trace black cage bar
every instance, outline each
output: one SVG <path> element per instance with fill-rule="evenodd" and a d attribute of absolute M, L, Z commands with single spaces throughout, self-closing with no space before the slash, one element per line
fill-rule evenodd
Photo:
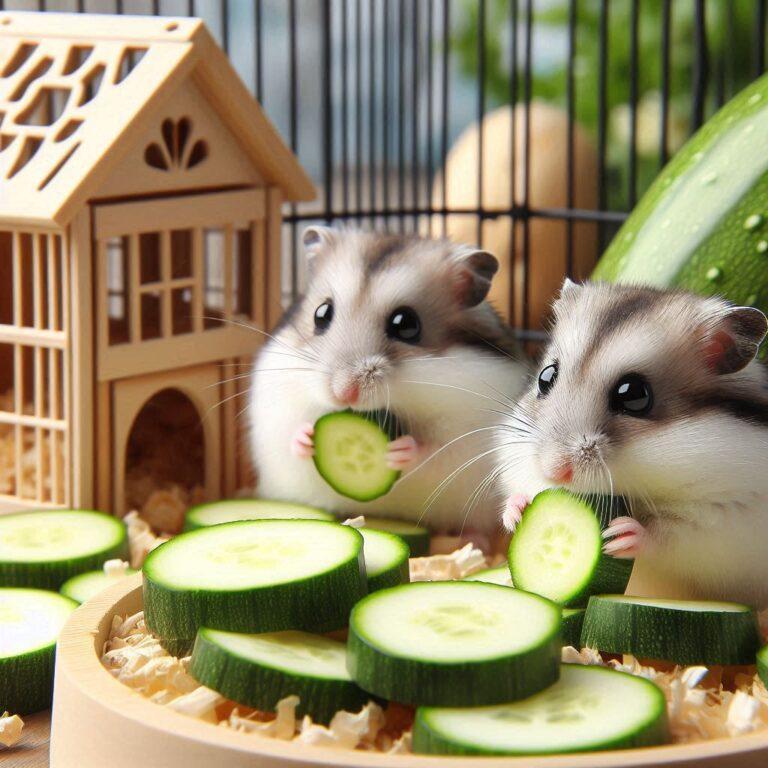
<path fill-rule="evenodd" d="M 507 218 L 510 223 L 509 254 L 496 254 L 521 266 L 511 277 L 510 297 L 524 302 L 519 329 L 523 335 L 529 326 L 528 285 L 530 271 L 539 256 L 529 235 L 530 222 L 541 219 L 566 223 L 565 272 L 574 271 L 573 229 L 588 222 L 599 229 L 598 250 L 603 248 L 656 173 L 687 136 L 732 95 L 765 70 L 766 0 L 425 0 L 0 0 L 0 9 L 201 15 L 229 54 L 235 66 L 316 181 L 317 201 L 285 210 L 285 301 L 301 291 L 304 277 L 298 248 L 300 227 L 309 222 L 344 222 L 393 231 L 445 234 L 451 216 L 473 217 L 476 242 L 484 246 L 484 222 Z M 444 166 L 450 149 L 464 129 L 482 122 L 490 112 L 513 103 L 523 116 L 510 122 L 508 164 L 492 173 L 508 183 L 508 201 L 500 207 L 484 195 L 488 166 L 500 146 L 478 130 L 473 184 L 477 191 L 473 205 L 450 205 Z M 558 106 L 566 117 L 564 174 L 554 182 L 565 187 L 564 204 L 536 206 L 530 199 L 531 183 L 536 173 L 530 153 L 531 105 L 539 99 Z M 582 182 L 573 163 L 576 128 L 588 136 L 596 151 L 596 205 L 578 208 L 574 189 Z"/>

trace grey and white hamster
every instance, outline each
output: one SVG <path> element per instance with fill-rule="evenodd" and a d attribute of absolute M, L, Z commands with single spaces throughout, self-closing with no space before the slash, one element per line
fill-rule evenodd
<path fill-rule="evenodd" d="M 308 291 L 292 305 L 255 360 L 249 406 L 250 441 L 261 495 L 321 506 L 343 515 L 370 513 L 423 522 L 440 531 L 458 531 L 466 525 L 485 534 L 498 529 L 497 501 L 486 496 L 494 464 L 486 433 L 497 418 L 491 411 L 521 392 L 528 373 L 512 334 L 485 299 L 498 266 L 496 258 L 481 250 L 412 235 L 398 236 L 314 227 L 307 229 L 302 237 L 309 262 Z M 389 445 L 388 463 L 404 472 L 390 493 L 373 502 L 359 503 L 335 493 L 318 474 L 312 462 L 312 425 L 322 414 L 347 408 L 365 411 L 389 409 L 404 428 L 405 435 Z"/>
<path fill-rule="evenodd" d="M 718 298 L 704 298 L 686 292 L 603 284 L 577 285 L 567 280 L 554 307 L 554 327 L 535 382 L 503 426 L 505 440 L 510 433 L 517 438 L 500 463 L 502 483 L 508 500 L 504 515 L 505 526 L 513 530 L 530 498 L 545 487 L 562 486 L 575 492 L 620 494 L 630 502 L 631 517 L 618 518 L 605 530 L 607 553 L 637 559 L 629 591 L 639 595 L 741 601 L 762 606 L 768 602 L 768 372 L 755 356 L 768 327 L 765 315 L 755 308 L 734 306 Z"/>

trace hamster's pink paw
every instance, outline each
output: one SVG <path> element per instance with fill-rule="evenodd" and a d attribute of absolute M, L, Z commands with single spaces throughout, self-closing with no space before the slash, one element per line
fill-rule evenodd
<path fill-rule="evenodd" d="M 314 425 L 309 422 L 305 422 L 295 432 L 291 440 L 291 450 L 294 455 L 300 458 L 311 458 L 314 454 L 314 443 L 313 439 L 314 431 Z"/>
<path fill-rule="evenodd" d="M 603 546 L 603 552 L 614 557 L 629 559 L 634 558 L 644 550 L 648 543 L 648 531 L 643 525 L 633 518 L 622 516 L 614 519 L 603 532 L 603 538 L 608 539 Z"/>
<path fill-rule="evenodd" d="M 389 468 L 402 471 L 411 468 L 416 462 L 420 454 L 420 445 L 412 435 L 405 435 L 389 443 L 386 458 L 386 463 Z"/>
<path fill-rule="evenodd" d="M 512 494 L 507 501 L 502 516 L 502 522 L 504 526 L 508 531 L 513 532 L 518 524 L 521 520 L 524 511 L 531 501 L 529 497 L 523 494 Z"/>

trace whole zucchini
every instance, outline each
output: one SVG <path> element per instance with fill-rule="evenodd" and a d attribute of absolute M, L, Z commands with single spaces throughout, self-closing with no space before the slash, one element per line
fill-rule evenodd
<path fill-rule="evenodd" d="M 660 287 L 681 287 L 704 295 L 719 294 L 736 303 L 768 310 L 768 75 L 750 85 L 730 101 L 695 134 L 665 167 L 619 231 L 593 272 L 593 279 L 612 282 L 639 283 Z"/>

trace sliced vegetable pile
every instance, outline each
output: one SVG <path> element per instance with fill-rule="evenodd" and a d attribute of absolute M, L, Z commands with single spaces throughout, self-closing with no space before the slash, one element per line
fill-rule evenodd
<path fill-rule="evenodd" d="M 387 446 L 395 433 L 374 414 L 365 414 L 349 411 L 326 414 L 314 424 L 314 463 L 320 475 L 339 494 L 361 502 L 370 501 L 386 494 L 392 487 L 400 475 L 399 471 L 391 469 L 386 464 Z"/>
<path fill-rule="evenodd" d="M 321 509 L 299 504 L 262 499 L 230 499 L 193 506 L 186 512 L 184 531 L 225 523 L 246 520 L 275 519 L 313 519 L 331 521 L 335 519 L 334 515 Z"/>
<path fill-rule="evenodd" d="M 542 595 L 566 606 L 584 606 L 590 595 L 605 592 L 624 592 L 630 577 L 634 561 L 615 558 L 602 554 L 603 539 L 597 513 L 597 502 L 590 503 L 561 489 L 551 489 L 538 494 L 527 509 L 512 539 L 509 550 L 509 564 L 513 583 L 516 587 Z"/>
<path fill-rule="evenodd" d="M 119 519 L 98 512 L 78 510 L 26 512 L 0 516 L 0 586 L 14 586 L 58 590 L 65 581 L 73 576 L 101 568 L 105 561 L 116 558 L 125 559 L 129 551 L 125 526 Z"/>
<path fill-rule="evenodd" d="M 25 588 L 0 588 L 0 710 L 20 714 L 32 713 L 49 707 L 52 698 L 55 646 L 60 631 L 70 614 L 78 606 L 74 601 L 50 591 Z"/>

